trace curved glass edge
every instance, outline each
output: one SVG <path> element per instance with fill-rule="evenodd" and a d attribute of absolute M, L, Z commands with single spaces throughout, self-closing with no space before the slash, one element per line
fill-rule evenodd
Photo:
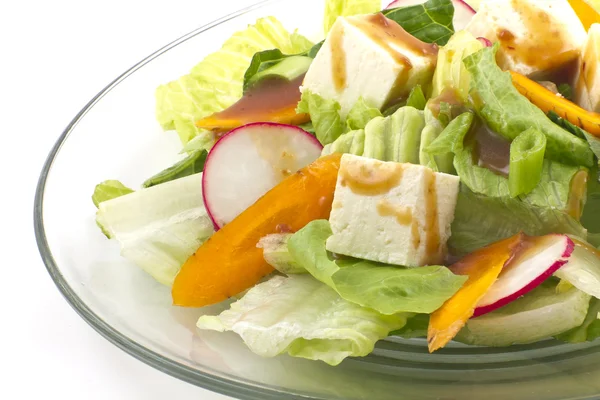
<path fill-rule="evenodd" d="M 151 61 L 180 44 L 212 28 L 237 17 L 281 0 L 264 0 L 232 13 L 196 29 L 166 45 L 142 60 L 123 73 L 92 98 L 70 122 L 64 130 L 52 148 L 43 166 L 36 188 L 33 213 L 35 238 L 42 259 L 51 278 L 63 296 L 76 312 L 95 330 L 110 342 L 133 357 L 160 371 L 179 379 L 221 394 L 246 400 L 257 400 L 280 399 L 284 396 L 289 399 L 307 399 L 307 395 L 297 395 L 280 392 L 276 390 L 215 376 L 196 370 L 185 365 L 171 360 L 137 343 L 113 328 L 92 311 L 77 295 L 63 277 L 53 256 L 47 241 L 43 219 L 43 209 L 44 193 L 48 176 L 55 159 L 63 144 L 82 118 L 109 92 L 126 78 Z"/>

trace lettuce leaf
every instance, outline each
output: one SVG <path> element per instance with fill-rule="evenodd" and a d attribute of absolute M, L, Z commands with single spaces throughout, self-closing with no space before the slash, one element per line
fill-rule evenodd
<path fill-rule="evenodd" d="M 353 105 L 348 114 L 346 120 L 347 128 L 349 131 L 361 129 L 365 128 L 368 122 L 376 117 L 382 116 L 381 112 L 376 108 L 369 106 L 361 96 L 358 101 Z"/>
<path fill-rule="evenodd" d="M 405 326 L 398 330 L 391 332 L 389 336 L 398 336 L 407 339 L 414 338 L 427 337 L 428 328 L 429 322 L 429 314 L 416 314 L 407 320 L 407 322 Z"/>
<path fill-rule="evenodd" d="M 593 166 L 593 154 L 586 142 L 580 138 L 566 131 L 555 124 L 537 107 L 514 88 L 509 72 L 504 72 L 497 66 L 495 58 L 497 46 L 480 50 L 466 57 L 463 61 L 471 76 L 471 93 L 476 111 L 492 130 L 509 140 L 513 139 L 528 128 L 534 127 L 546 135 L 547 139 L 546 154 L 548 158 L 565 163 L 589 167 Z"/>
<path fill-rule="evenodd" d="M 195 125 L 196 121 L 213 113 L 223 110 L 238 100 L 242 95 L 244 74 L 256 52 L 276 48 L 287 54 L 299 53 L 308 50 L 313 44 L 296 33 L 289 34 L 280 22 L 271 16 L 257 20 L 256 24 L 236 33 L 224 43 L 221 49 L 209 55 L 192 69 L 189 74 L 169 83 L 159 86 L 156 92 L 156 118 L 164 130 L 176 130 L 184 145 L 201 131 Z"/>
<path fill-rule="evenodd" d="M 562 293 L 557 293 L 555 286 L 547 282 L 520 298 L 488 314 L 469 320 L 464 328 L 460 331 L 455 340 L 469 344 L 481 346 L 508 346 L 514 344 L 524 344 L 534 342 L 560 334 L 582 324 L 586 316 L 590 296 L 574 288 Z"/>
<path fill-rule="evenodd" d="M 559 116 L 553 111 L 548 112 L 548 116 L 553 122 L 569 132 L 575 135 L 588 141 L 590 148 L 596 157 L 600 159 L 600 139 L 568 121 L 564 119 Z"/>
<path fill-rule="evenodd" d="M 327 34 L 339 16 L 350 16 L 354 15 L 374 13 L 381 10 L 381 0 L 325 0 L 325 6 L 324 19 L 323 23 L 324 33 Z"/>
<path fill-rule="evenodd" d="M 94 192 L 92 196 L 92 200 L 95 206 L 98 208 L 100 203 L 109 200 L 134 192 L 134 190 L 127 187 L 118 180 L 106 180 L 96 186 Z"/>
<path fill-rule="evenodd" d="M 313 360 L 321 360 L 331 365 L 337 365 L 347 357 L 365 356 L 372 352 L 377 341 L 387 336 L 390 331 L 401 328 L 406 322 L 407 315 L 403 314 L 384 316 L 370 309 L 354 304 L 343 299 L 332 289 L 308 275 L 292 275 L 288 277 L 276 276 L 250 289 L 243 298 L 232 304 L 229 309 L 216 316 L 201 316 L 197 324 L 198 328 L 220 331 L 232 331 L 238 334 L 253 352 L 264 357 L 272 357 L 284 353 Z"/>
<path fill-rule="evenodd" d="M 448 245 L 456 255 L 466 254 L 492 243 L 511 236 L 522 231 L 527 234 L 535 236 L 556 233 L 572 234 L 585 239 L 588 233 L 581 224 L 564 212 L 553 208 L 533 206 L 516 198 L 504 197 L 490 197 L 472 192 L 465 185 L 461 184 L 461 189 L 458 196 L 455 211 L 455 217 L 451 227 L 452 234 L 449 240 Z"/>
<path fill-rule="evenodd" d="M 471 77 L 462 61 L 467 56 L 483 48 L 483 44 L 467 31 L 463 30 L 458 32 L 452 36 L 446 45 L 439 49 L 437 63 L 433 78 L 432 98 L 439 96 L 446 89 L 453 90 L 457 97 L 464 102 L 467 102 L 470 88 Z"/>
<path fill-rule="evenodd" d="M 185 158 L 176 163 L 172 166 L 162 171 L 143 182 L 142 186 L 146 188 L 160 184 L 180 178 L 201 172 L 203 171 L 204 165 L 208 154 L 206 150 L 199 150 L 191 153 Z"/>
<path fill-rule="evenodd" d="M 429 0 L 422 4 L 406 7 L 389 9 L 381 11 L 386 17 L 395 21 L 409 33 L 424 42 L 445 45 L 454 33 L 453 23 L 454 9 L 451 0 Z"/>
<path fill-rule="evenodd" d="M 418 84 L 412 88 L 406 101 L 406 106 L 412 107 L 418 110 L 424 111 L 427 101 L 420 84 Z"/>
<path fill-rule="evenodd" d="M 120 243 L 122 256 L 136 264 L 162 284 L 171 285 L 181 266 L 214 231 L 212 223 L 205 210 L 202 195 L 202 174 L 199 173 L 141 190 L 100 203 L 96 218 L 97 222 L 109 235 Z"/>
<path fill-rule="evenodd" d="M 311 222 L 291 237 L 288 242 L 288 249 L 293 259 L 317 279 L 334 289 L 344 299 L 363 306 L 371 308 L 385 315 L 390 315 L 401 312 L 430 313 L 438 308 L 460 288 L 467 277 L 455 275 L 443 266 L 428 266 L 416 268 L 406 268 L 357 259 L 347 259 L 334 261 L 325 248 L 327 238 L 333 234 L 327 220 L 317 220 Z"/>
<path fill-rule="evenodd" d="M 302 93 L 301 100 L 298 104 L 297 109 L 297 113 L 306 113 L 310 114 L 312 123 L 317 139 L 324 145 L 334 142 L 345 130 L 345 126 L 340 115 L 341 106 L 338 102 L 332 99 L 326 99 L 319 95 L 308 90 L 306 90 Z"/>
<path fill-rule="evenodd" d="M 596 298 L 592 298 L 590 301 L 587 313 L 583 322 L 581 325 L 561 334 L 557 335 L 556 338 L 562 341 L 573 343 L 580 343 L 588 341 L 592 341 L 600 337 L 600 300 Z"/>

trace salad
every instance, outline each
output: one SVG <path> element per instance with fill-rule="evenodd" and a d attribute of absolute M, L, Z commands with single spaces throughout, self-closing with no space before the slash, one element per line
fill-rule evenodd
<path fill-rule="evenodd" d="M 180 136 L 183 156 L 175 165 L 147 179 L 137 191 L 113 179 L 98 184 L 93 195 L 99 229 L 109 238 L 119 242 L 122 255 L 171 289 L 174 306 L 202 307 L 223 302 L 223 313 L 199 317 L 198 329 L 236 332 L 253 352 L 268 358 L 283 353 L 337 365 L 348 357 L 366 356 L 385 337 L 426 338 L 431 353 L 454 341 L 479 346 L 510 346 L 554 338 L 571 343 L 595 340 L 600 334 L 600 201 L 598 162 L 600 155 L 600 47 L 600 13 L 586 0 L 398 0 L 384 8 L 379 0 L 326 0 L 321 41 L 311 41 L 297 31 L 288 32 L 275 17 L 263 18 L 227 39 L 220 50 L 207 56 L 187 74 L 156 89 L 156 118 L 163 128 Z"/>

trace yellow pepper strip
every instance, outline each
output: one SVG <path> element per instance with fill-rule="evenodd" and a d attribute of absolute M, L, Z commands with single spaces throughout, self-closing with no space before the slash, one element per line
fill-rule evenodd
<path fill-rule="evenodd" d="M 569 3 L 581 22 L 587 32 L 591 25 L 595 23 L 600 23 L 600 15 L 593 6 L 590 5 L 587 1 L 583 0 L 568 0 Z"/>
<path fill-rule="evenodd" d="M 600 114 L 588 111 L 578 106 L 572 102 L 556 94 L 534 81 L 514 71 L 510 71 L 513 84 L 518 91 L 535 105 L 545 112 L 554 111 L 562 118 L 581 128 L 591 134 L 600 138 Z"/>

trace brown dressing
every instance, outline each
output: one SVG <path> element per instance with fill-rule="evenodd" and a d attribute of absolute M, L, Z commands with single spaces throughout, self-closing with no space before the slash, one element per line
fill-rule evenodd
<path fill-rule="evenodd" d="M 567 203 L 566 211 L 569 215 L 579 221 L 583 210 L 583 199 L 585 199 L 587 190 L 587 186 L 588 172 L 585 170 L 579 170 L 573 177 L 570 184 L 570 189 L 568 198 Z"/>
<path fill-rule="evenodd" d="M 297 160 L 294 154 L 292 139 L 287 135 L 263 135 L 262 132 L 251 132 L 250 137 L 255 146 L 260 157 L 269 163 L 277 180 L 283 180 L 298 169 Z M 276 152 L 272 151 L 275 148 L 280 150 Z"/>
<path fill-rule="evenodd" d="M 427 255 L 429 263 L 437 263 L 441 261 L 439 226 L 438 210 L 436 186 L 436 174 L 431 170 L 426 168 L 425 180 L 424 178 L 425 194 L 425 213 L 426 225 L 424 230 L 426 235 L 425 242 L 425 251 Z"/>
<path fill-rule="evenodd" d="M 332 76 L 335 89 L 339 92 L 346 87 L 347 74 L 346 67 L 346 57 L 343 45 L 344 28 L 342 24 L 335 24 L 329 35 L 329 41 L 331 49 L 331 56 Z"/>
<path fill-rule="evenodd" d="M 577 51 L 564 51 L 565 43 L 567 39 L 557 23 L 549 14 L 522 0 L 512 0 L 512 6 L 520 16 L 529 36 L 517 41 L 512 32 L 505 29 L 498 30 L 496 34 L 505 55 L 511 55 L 531 66 L 541 70 L 547 70 L 579 57 Z M 498 62 L 503 63 L 504 59 L 500 56 Z"/>
<path fill-rule="evenodd" d="M 403 172 L 403 166 L 400 164 L 393 164 L 387 163 L 378 165 L 378 167 L 369 167 L 364 165 L 348 164 L 345 169 L 340 169 L 339 174 L 341 178 L 340 184 L 344 187 L 349 187 L 352 192 L 357 194 L 371 196 L 387 193 L 392 188 L 398 184 L 402 178 Z"/>
<path fill-rule="evenodd" d="M 499 175 L 507 177 L 509 172 L 510 154 L 510 142 L 493 131 L 484 123 L 479 121 L 474 123 L 469 134 L 473 136 L 475 142 L 474 161 L 478 166 L 486 168 Z"/>
<path fill-rule="evenodd" d="M 300 101 L 301 94 L 299 89 L 304 78 L 304 74 L 290 81 L 277 77 L 267 78 L 257 84 L 246 92 L 241 99 L 223 111 L 214 114 L 215 119 L 244 119 L 244 117 L 252 117 L 252 120 L 257 121 L 264 120 L 264 116 L 272 114 L 274 111 L 286 109 Z"/>
<path fill-rule="evenodd" d="M 416 219 L 413 219 L 411 226 L 412 243 L 414 249 L 418 249 L 421 243 L 421 239 L 420 234 L 419 225 Z"/>
<path fill-rule="evenodd" d="M 390 216 L 396 217 L 397 222 L 402 225 L 410 225 L 413 219 L 412 210 L 408 207 L 399 205 L 395 205 L 384 199 L 377 203 L 377 210 L 379 215 L 383 217 Z"/>
<path fill-rule="evenodd" d="M 463 103 L 460 99 L 459 95 L 455 89 L 451 87 L 447 87 L 436 97 L 427 102 L 427 106 L 435 117 L 438 118 L 441 108 L 441 104 L 445 103 L 449 104 L 451 109 L 452 117 L 458 116 L 458 115 L 466 110 Z"/>

